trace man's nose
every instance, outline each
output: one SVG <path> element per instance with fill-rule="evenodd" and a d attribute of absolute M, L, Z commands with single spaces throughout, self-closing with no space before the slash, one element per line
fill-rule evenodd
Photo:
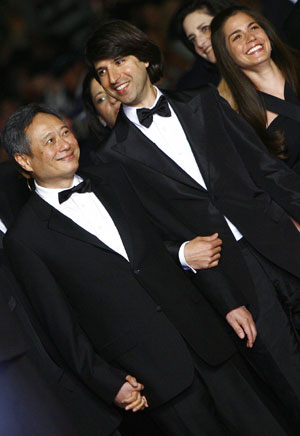
<path fill-rule="evenodd" d="M 117 82 L 120 76 L 120 74 L 117 69 L 112 67 L 112 68 L 109 69 L 108 74 L 109 80 L 111 84 L 113 84 Z"/>
<path fill-rule="evenodd" d="M 69 141 L 65 138 L 60 138 L 59 143 L 59 150 L 61 151 L 69 149 L 70 147 L 71 146 Z"/>

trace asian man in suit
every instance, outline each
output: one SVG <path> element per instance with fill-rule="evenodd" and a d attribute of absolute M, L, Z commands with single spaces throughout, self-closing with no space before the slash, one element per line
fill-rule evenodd
<path fill-rule="evenodd" d="M 16 275 L 22 284 L 43 325 L 67 363 L 78 376 L 106 405 L 107 420 L 111 423 L 111 431 L 116 430 L 122 417 L 122 409 L 143 410 L 154 420 L 164 434 L 172 436 L 242 434 L 246 436 L 278 434 L 292 434 L 271 397 L 267 398 L 248 366 L 238 354 L 226 330 L 225 323 L 197 291 L 170 257 L 136 197 L 122 169 L 117 164 L 108 164 L 77 174 L 79 150 L 77 141 L 60 116 L 51 110 L 32 104 L 17 111 L 7 122 L 2 133 L 2 141 L 7 151 L 34 179 L 35 191 L 4 238 L 4 244 Z M 256 336 L 255 326 L 249 311 L 247 315 L 247 343 L 251 348 Z"/>

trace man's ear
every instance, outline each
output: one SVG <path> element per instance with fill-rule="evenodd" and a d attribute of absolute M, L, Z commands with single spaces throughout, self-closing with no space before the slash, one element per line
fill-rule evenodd
<path fill-rule="evenodd" d="M 31 157 L 28 155 L 24 153 L 16 153 L 14 156 L 14 158 L 19 165 L 26 171 L 31 172 L 33 171 L 31 164 Z"/>

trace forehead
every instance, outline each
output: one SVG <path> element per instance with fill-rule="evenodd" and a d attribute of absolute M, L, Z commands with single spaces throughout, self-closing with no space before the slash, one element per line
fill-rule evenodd
<path fill-rule="evenodd" d="M 184 26 L 194 25 L 198 25 L 202 22 L 209 20 L 211 21 L 213 17 L 210 15 L 206 9 L 198 9 L 190 13 L 184 18 L 183 23 Z"/>
<path fill-rule="evenodd" d="M 33 119 L 31 123 L 26 130 L 26 134 L 29 139 L 36 140 L 41 140 L 49 134 L 58 130 L 65 126 L 65 123 L 55 116 L 51 114 L 42 113 L 38 113 Z"/>
<path fill-rule="evenodd" d="M 244 12 L 239 12 L 234 15 L 228 18 L 224 25 L 224 30 L 228 32 L 232 30 L 235 30 L 242 26 L 248 26 L 250 23 L 255 22 L 255 19 L 249 15 Z"/>

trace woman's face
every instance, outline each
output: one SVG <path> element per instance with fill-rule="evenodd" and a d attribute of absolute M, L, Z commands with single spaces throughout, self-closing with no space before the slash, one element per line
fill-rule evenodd
<path fill-rule="evenodd" d="M 211 42 L 211 37 L 210 24 L 214 17 L 210 15 L 204 10 L 200 9 L 191 13 L 186 16 L 183 22 L 183 28 L 186 35 L 187 39 L 193 43 L 195 52 L 202 57 L 212 63 L 216 63 L 216 59 L 214 53 Z"/>
<path fill-rule="evenodd" d="M 267 35 L 260 25 L 250 16 L 243 12 L 239 12 L 227 19 L 223 27 L 224 35 L 227 49 L 234 62 L 244 70 L 251 70 L 271 59 L 271 44 Z"/>
<path fill-rule="evenodd" d="M 90 86 L 90 90 L 92 98 L 93 103 L 98 115 L 99 120 L 102 124 L 106 125 L 110 128 L 113 128 L 120 108 L 121 103 L 113 97 L 106 93 L 103 88 L 96 79 L 92 79 Z"/>

